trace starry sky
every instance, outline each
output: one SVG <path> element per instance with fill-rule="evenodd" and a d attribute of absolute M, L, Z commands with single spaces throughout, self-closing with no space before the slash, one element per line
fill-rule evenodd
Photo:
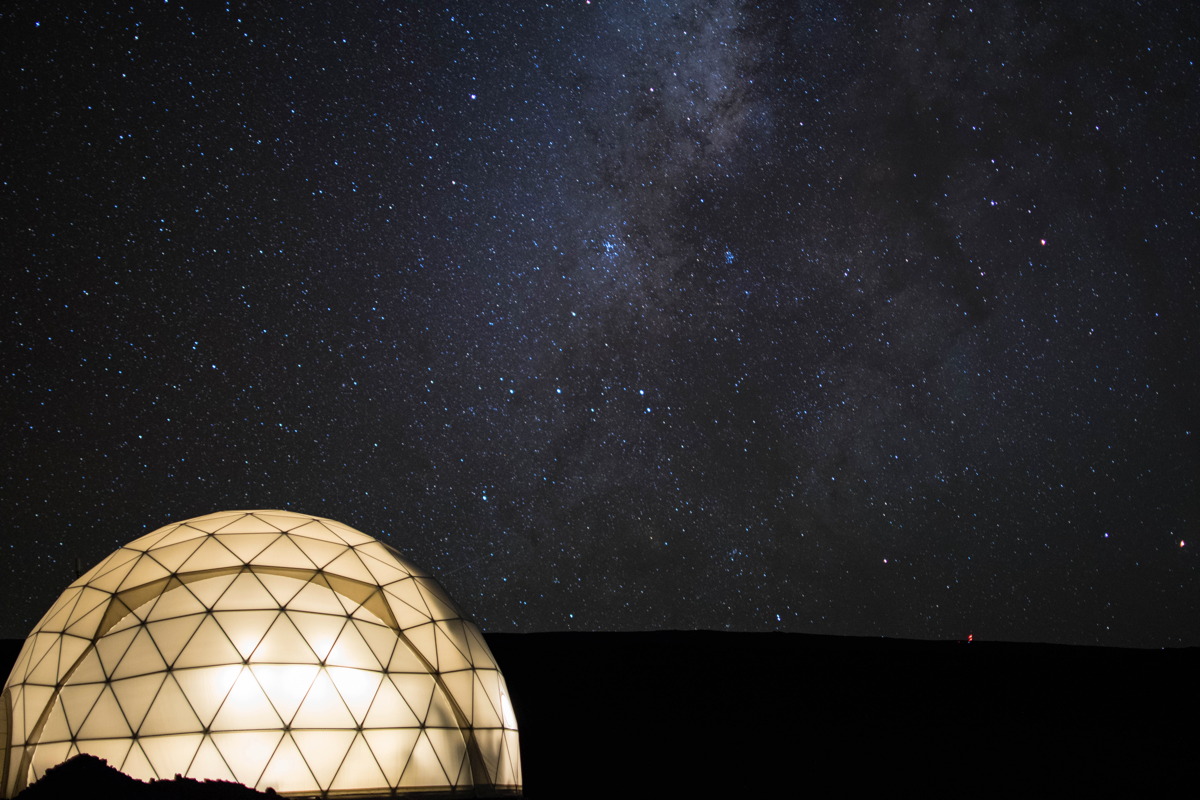
<path fill-rule="evenodd" d="M 334 518 L 385 540 L 435 575 L 487 631 L 709 629 L 1158 647 L 1200 644 L 1198 167 L 1200 15 L 1192 4 L 1093 3 L 1083 17 L 1064 5 L 1027 2 L 865 4 L 709 1 L 201 3 L 156 0 L 129 4 L 18 2 L 1 11 L 0 221 L 0 398 L 3 402 L 1 636 L 23 637 L 69 581 L 120 545 L 169 522 L 228 508 L 284 508 Z"/>

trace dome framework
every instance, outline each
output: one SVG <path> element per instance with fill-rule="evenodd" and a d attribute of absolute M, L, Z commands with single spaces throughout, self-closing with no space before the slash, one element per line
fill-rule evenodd
<path fill-rule="evenodd" d="M 380 541 L 334 521 L 285 511 L 230 511 L 165 526 L 122 547 L 71 584 L 28 636 L 0 699 L 0 791 L 11 798 L 53 766 L 80 752 L 97 755 L 132 777 L 221 779 L 295 796 L 385 796 L 414 792 L 518 793 L 521 785 L 518 729 L 504 680 L 478 628 L 463 615 L 436 582 Z"/>

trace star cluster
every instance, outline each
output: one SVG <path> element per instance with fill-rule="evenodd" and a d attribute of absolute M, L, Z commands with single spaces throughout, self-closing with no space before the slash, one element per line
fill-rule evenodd
<path fill-rule="evenodd" d="M 171 0 L 120 7 L 25 2 L 2 12 L 6 125 L 0 137 L 3 294 L 0 376 L 7 428 L 2 472 L 5 636 L 23 636 L 66 583 L 119 545 L 165 523 L 226 508 L 286 508 L 333 518 L 380 536 L 436 575 L 486 630 L 701 628 L 1157 646 L 1200 643 L 1195 548 L 1200 511 L 1197 364 L 1197 12 L 1104 2 L 1082 17 L 1036 3 L 931 3 L 870 10 L 843 3 L 662 2 L 228 3 L 221 9 Z"/>

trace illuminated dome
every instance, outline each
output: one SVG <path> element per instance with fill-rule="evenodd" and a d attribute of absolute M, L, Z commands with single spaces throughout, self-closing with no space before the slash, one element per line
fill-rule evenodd
<path fill-rule="evenodd" d="M 81 752 L 96 755 L 133 777 L 219 779 L 298 796 L 387 795 L 412 791 L 502 793 L 519 791 L 521 779 L 517 726 L 502 675 L 478 628 L 461 613 L 437 583 L 384 544 L 339 522 L 285 511 L 227 511 L 165 526 L 119 549 L 69 586 L 28 637 L 3 692 L 0 714 L 0 794 L 11 798 L 52 767 Z"/>

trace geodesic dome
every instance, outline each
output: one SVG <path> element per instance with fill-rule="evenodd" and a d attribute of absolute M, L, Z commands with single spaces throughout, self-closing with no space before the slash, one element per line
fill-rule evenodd
<path fill-rule="evenodd" d="M 11 798 L 48 769 L 78 753 L 95 754 L 132 777 L 219 779 L 298 796 L 394 794 L 412 791 L 518 792 L 522 785 L 517 726 L 503 677 L 478 628 L 463 616 L 439 585 L 385 544 L 335 521 L 284 511 L 228 511 L 168 525 L 125 545 L 71 584 L 28 636 L 3 692 L 0 713 L 0 791 Z"/>

